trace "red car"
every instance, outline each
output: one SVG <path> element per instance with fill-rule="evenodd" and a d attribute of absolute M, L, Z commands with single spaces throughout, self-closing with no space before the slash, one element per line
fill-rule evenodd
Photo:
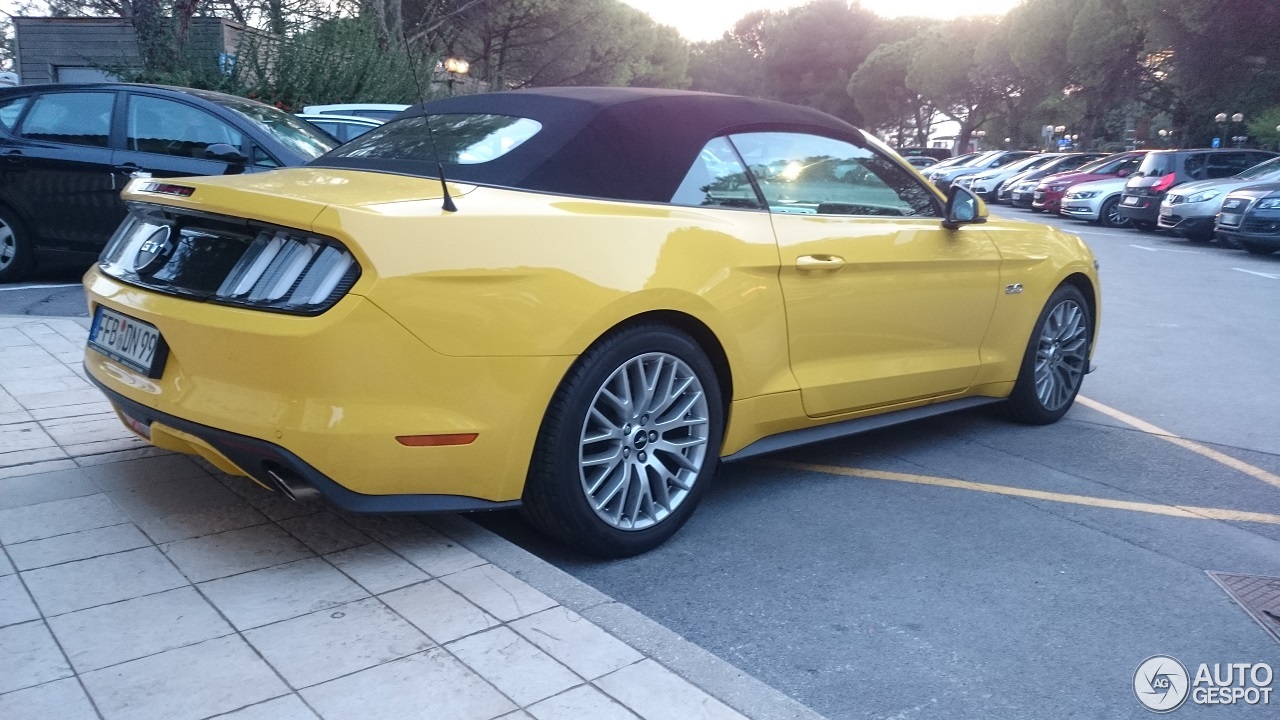
<path fill-rule="evenodd" d="M 1037 210 L 1055 213 L 1059 211 L 1061 201 L 1067 190 L 1073 185 L 1097 180 L 1120 177 L 1126 177 L 1136 170 L 1147 150 L 1118 153 L 1102 158 L 1072 171 L 1048 176 L 1037 186 L 1034 193 L 1032 207 Z"/>

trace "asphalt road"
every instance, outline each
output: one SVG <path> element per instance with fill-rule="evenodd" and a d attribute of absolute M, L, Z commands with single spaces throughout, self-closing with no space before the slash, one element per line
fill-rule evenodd
<path fill-rule="evenodd" d="M 1177 657 L 1194 675 L 1200 663 L 1265 662 L 1280 670 L 1280 647 L 1206 575 L 1206 570 L 1280 576 L 1280 524 L 1164 516 L 1171 505 L 1280 514 L 1280 488 L 1231 466 L 1232 459 L 1280 476 L 1280 382 L 1280 256 L 1260 258 L 1213 245 L 1197 247 L 1174 237 L 1102 229 L 1055 218 L 1047 221 L 1080 233 L 1099 256 L 1104 287 L 1103 331 L 1084 396 L 1223 455 L 1215 460 L 1079 404 L 1056 426 L 1028 429 L 982 411 L 959 414 L 726 466 L 689 524 L 669 544 L 638 558 L 606 563 L 567 554 L 536 535 L 513 513 L 484 516 L 480 522 L 832 718 L 1083 719 L 1149 717 L 1133 695 L 1134 671 L 1145 658 L 1161 653 Z M 1267 708 L 1182 706 L 1176 717 L 1280 717 L 1280 697 Z M 938 478 L 1000 486 L 995 492 L 944 486 Z M 1073 496 L 1049 501 L 1010 494 L 1022 488 Z M 997 214 L 1044 221 L 1044 217 L 1006 208 Z M 895 480 L 867 478 L 864 470 L 898 472 Z M 1114 501 L 1139 503 L 1120 510 Z"/>
<path fill-rule="evenodd" d="M 1280 576 L 1280 524 L 1249 521 L 1242 511 L 1280 516 L 1280 422 L 1275 358 L 1280 357 L 1280 255 L 1262 259 L 1224 248 L 1049 219 L 1082 235 L 1099 256 L 1104 287 L 1103 330 L 1095 359 L 1100 369 L 1086 379 L 1083 393 L 1102 411 L 1078 404 L 1062 423 L 1042 428 L 1017 427 L 984 410 L 958 414 L 726 466 L 689 524 L 668 544 L 639 558 L 606 563 L 567 554 L 535 534 L 513 512 L 478 516 L 480 522 L 832 718 L 1148 718 L 1133 695 L 1134 671 L 1149 655 L 1172 654 L 1194 673 L 1199 663 L 1267 662 L 1280 671 L 1280 647 L 1206 575 L 1205 570 Z M 0 286 L 0 313 L 84 315 L 83 296 L 74 288 Z M 1269 707 L 1182 707 L 1175 716 L 1276 718 L 1280 697 Z M 47 272 L 38 285 L 76 282 L 78 270 Z M 1152 425 L 1193 442 L 1177 444 L 1152 433 Z M 1170 517 L 1171 505 L 1198 508 L 1194 517 Z M 1008 216 L 1045 220 L 1018 210 L 996 210 Z"/>

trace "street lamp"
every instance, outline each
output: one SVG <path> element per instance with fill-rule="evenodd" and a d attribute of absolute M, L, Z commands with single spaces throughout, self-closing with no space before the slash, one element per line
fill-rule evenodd
<path fill-rule="evenodd" d="M 981 150 L 981 146 L 983 138 L 985 138 L 986 134 L 987 134 L 985 130 L 978 130 L 973 133 L 977 140 L 975 150 Z"/>
<path fill-rule="evenodd" d="M 469 70 L 469 62 L 463 59 L 455 57 L 448 57 L 443 62 L 443 68 L 448 75 L 448 84 L 450 96 L 454 94 L 454 84 L 456 79 L 467 74 Z"/>
<path fill-rule="evenodd" d="M 1236 113 L 1231 116 L 1231 120 L 1235 123 L 1239 123 L 1243 122 L 1244 118 L 1243 113 Z"/>
<path fill-rule="evenodd" d="M 1215 117 L 1215 121 L 1220 124 L 1225 123 L 1229 116 L 1224 112 L 1221 113 L 1218 113 Z"/>

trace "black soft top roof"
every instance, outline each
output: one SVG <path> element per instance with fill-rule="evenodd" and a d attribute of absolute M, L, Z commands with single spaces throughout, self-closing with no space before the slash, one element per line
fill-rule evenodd
<path fill-rule="evenodd" d="M 796 131 L 813 133 L 863 144 L 862 136 L 856 128 L 823 112 L 773 101 L 697 92 L 633 88 L 544 88 L 453 97 L 433 101 L 404 110 L 395 120 L 427 114 L 492 114 L 528 118 L 542 123 L 542 130 L 512 151 L 490 162 L 470 165 L 445 165 L 446 176 L 451 180 L 561 194 L 634 201 L 669 202 L 699 152 L 712 138 L 732 132 L 761 131 Z M 313 165 L 386 171 L 436 177 L 435 161 L 419 163 L 327 155 L 309 163 Z"/>

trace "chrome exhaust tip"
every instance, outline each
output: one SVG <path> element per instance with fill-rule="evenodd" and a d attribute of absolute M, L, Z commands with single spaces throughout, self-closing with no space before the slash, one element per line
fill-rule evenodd
<path fill-rule="evenodd" d="M 275 488 L 291 500 L 297 502 L 303 502 L 318 499 L 321 495 L 317 489 L 305 483 L 294 474 L 286 470 L 271 468 L 267 468 L 266 473 L 270 477 Z"/>

